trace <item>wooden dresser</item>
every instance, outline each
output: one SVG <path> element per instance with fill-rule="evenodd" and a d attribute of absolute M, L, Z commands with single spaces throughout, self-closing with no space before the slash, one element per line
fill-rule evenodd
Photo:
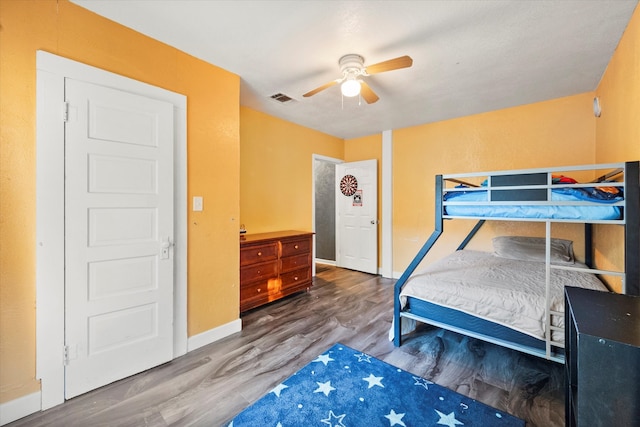
<path fill-rule="evenodd" d="M 280 231 L 267 233 L 240 235 L 240 313 L 245 311 L 309 288 L 312 283 L 312 239 L 313 233 L 298 231 Z"/>

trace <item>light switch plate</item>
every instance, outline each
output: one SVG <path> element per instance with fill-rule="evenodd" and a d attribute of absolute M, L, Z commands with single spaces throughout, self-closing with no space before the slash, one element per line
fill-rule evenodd
<path fill-rule="evenodd" d="M 194 196 L 193 199 L 193 211 L 202 211 L 203 209 L 203 197 L 199 196 Z"/>

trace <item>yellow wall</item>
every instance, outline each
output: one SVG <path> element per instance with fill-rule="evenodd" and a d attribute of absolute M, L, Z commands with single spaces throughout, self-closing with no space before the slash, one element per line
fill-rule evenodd
<path fill-rule="evenodd" d="M 378 169 L 379 185 L 380 183 L 382 156 L 382 133 L 358 138 L 348 139 L 344 141 L 344 160 L 347 162 L 351 162 L 374 159 L 378 160 Z"/>
<path fill-rule="evenodd" d="M 595 120 L 592 110 L 592 93 L 559 99 L 393 131 L 393 255 L 393 271 L 402 272 L 434 229 L 434 175 L 439 174 L 573 165 L 593 163 L 595 150 Z M 430 262 L 454 250 L 475 223 L 471 221 L 456 220 L 445 222 L 445 231 L 425 262 Z M 523 230 L 522 223 L 488 222 L 469 248 L 490 248 L 489 238 L 496 234 L 540 234 L 535 225 Z M 575 227 L 554 226 L 553 233 L 559 238 L 575 233 Z"/>
<path fill-rule="evenodd" d="M 382 185 L 382 133 L 369 136 L 345 140 L 344 145 L 344 158 L 345 162 L 351 162 L 375 159 L 377 160 L 378 190 L 378 242 L 378 266 L 381 266 L 382 242 L 382 234 L 381 230 L 382 218 L 382 199 L 381 195 Z"/>
<path fill-rule="evenodd" d="M 1 0 L 0 5 L 0 352 L 0 404 L 40 390 L 35 377 L 35 148 L 36 50 L 43 50 L 183 94 L 187 96 L 188 168 L 188 194 L 204 196 L 204 212 L 188 214 L 188 332 L 190 336 L 238 319 L 238 243 L 237 222 L 239 211 L 239 77 L 96 15 L 66 1 L 44 0 L 33 1 Z"/>
<path fill-rule="evenodd" d="M 241 221 L 247 229 L 248 233 L 256 233 L 290 229 L 306 231 L 312 231 L 312 176 L 313 164 L 312 155 L 317 154 L 342 159 L 344 154 L 343 140 L 243 107 L 240 111 L 241 158 L 240 167 Z"/>
<path fill-rule="evenodd" d="M 596 95 L 600 98 L 602 109 L 601 117 L 596 120 L 596 161 L 600 163 L 640 160 L 640 6 L 635 11 L 596 91 Z"/>
<path fill-rule="evenodd" d="M 596 121 L 596 162 L 601 163 L 640 160 L 640 8 L 637 7 L 597 89 L 596 94 L 600 99 L 603 114 Z M 621 247 L 624 237 L 622 226 L 612 231 L 610 227 L 598 226 L 595 231 L 596 251 L 595 261 L 599 268 L 617 270 L 621 269 L 624 264 L 624 252 Z M 617 292 L 622 290 L 620 282 L 611 278 L 608 281 Z"/>

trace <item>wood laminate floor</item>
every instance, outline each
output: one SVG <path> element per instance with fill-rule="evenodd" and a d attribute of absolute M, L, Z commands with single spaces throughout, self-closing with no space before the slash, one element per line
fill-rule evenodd
<path fill-rule="evenodd" d="M 216 426 L 225 425 L 230 418 L 337 342 L 372 355 L 391 364 L 526 420 L 528 426 L 552 427 L 564 425 L 563 366 L 439 329 L 425 326 L 405 338 L 402 346 L 396 349 L 388 339 L 393 312 L 393 280 L 319 264 L 313 289 L 243 314 L 243 331 L 196 350 L 171 362 L 72 399 L 52 409 L 18 420 L 8 426 Z"/>

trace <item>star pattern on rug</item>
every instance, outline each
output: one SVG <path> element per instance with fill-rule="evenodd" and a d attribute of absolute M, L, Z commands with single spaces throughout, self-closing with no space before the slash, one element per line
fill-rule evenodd
<path fill-rule="evenodd" d="M 331 361 L 335 361 L 328 355 L 330 354 L 323 354 L 325 355 L 320 355 L 314 360 L 311 362 L 321 362 L 326 366 Z"/>
<path fill-rule="evenodd" d="M 335 345 L 276 386 L 259 400 L 237 415 L 227 427 L 248 427 L 263 426 L 280 427 L 316 424 L 331 427 L 393 427 L 430 426 L 463 427 L 468 424 L 493 425 L 498 417 L 501 427 L 525 427 L 524 421 L 473 400 L 370 356 L 342 345 Z"/>
<path fill-rule="evenodd" d="M 338 415 L 338 416 L 334 414 L 332 410 L 330 410 L 329 413 L 329 417 L 321 420 L 322 423 L 327 424 L 332 427 L 346 427 L 342 422 L 346 414 Z"/>
<path fill-rule="evenodd" d="M 368 387 L 369 389 L 377 385 L 378 386 L 384 388 L 384 385 L 382 385 L 381 381 L 384 377 L 377 377 L 372 374 L 371 374 L 366 378 L 361 378 L 365 381 L 368 382 Z"/>
<path fill-rule="evenodd" d="M 414 385 L 423 387 L 427 390 L 429 389 L 427 385 L 434 384 L 434 383 L 423 378 L 415 376 L 411 377 L 416 381 L 414 384 Z"/>
<path fill-rule="evenodd" d="M 287 388 L 288 388 L 288 386 L 282 383 L 278 385 L 271 390 L 271 393 L 274 393 L 277 397 L 281 397 L 280 396 L 281 391 Z"/>
<path fill-rule="evenodd" d="M 317 382 L 318 388 L 313 392 L 315 393 L 319 393 L 321 392 L 325 394 L 325 396 L 329 396 L 329 393 L 334 390 L 336 390 L 337 389 L 331 386 L 331 381 L 328 381 L 324 383 Z"/>
<path fill-rule="evenodd" d="M 359 353 L 361 354 L 356 354 L 353 356 L 357 357 L 359 362 L 364 362 L 371 363 L 371 356 L 368 355 L 363 353 Z"/>
<path fill-rule="evenodd" d="M 386 415 L 385 414 L 385 418 L 389 419 L 390 425 L 390 427 L 395 425 L 399 425 L 405 427 L 407 427 L 406 426 L 402 420 L 403 416 L 404 417 L 405 413 L 396 413 L 392 408 L 390 412 L 390 413 Z"/>
<path fill-rule="evenodd" d="M 457 425 L 463 425 L 463 423 L 459 421 L 455 418 L 455 414 L 456 413 L 452 412 L 448 414 L 445 414 L 437 410 L 434 411 L 440 416 L 440 418 L 437 422 L 437 424 L 444 425 L 451 427 L 455 427 Z"/>

